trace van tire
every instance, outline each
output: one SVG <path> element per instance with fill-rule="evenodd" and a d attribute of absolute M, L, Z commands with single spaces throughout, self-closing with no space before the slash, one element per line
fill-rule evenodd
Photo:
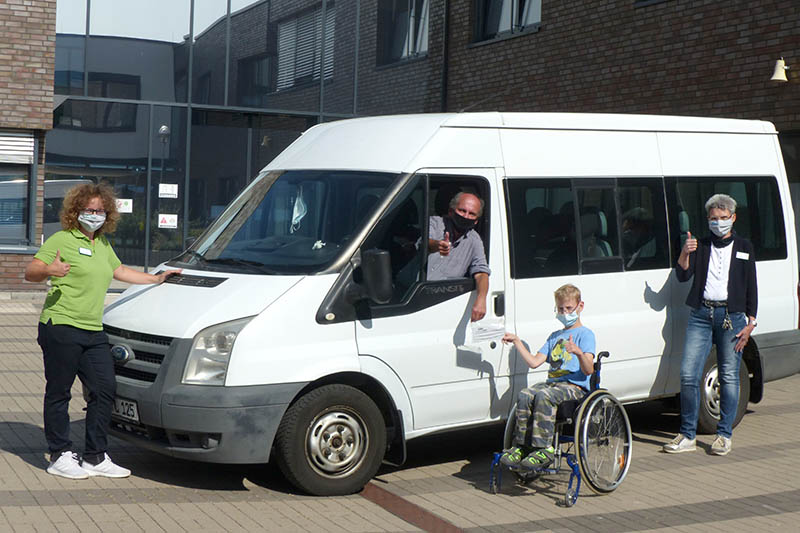
<path fill-rule="evenodd" d="M 366 394 L 348 385 L 334 384 L 314 389 L 301 397 L 288 409 L 280 424 L 275 441 L 279 468 L 290 482 L 303 491 L 313 495 L 326 496 L 351 494 L 362 489 L 376 473 L 382 462 L 386 449 L 386 428 L 384 419 L 378 407 Z"/>
<path fill-rule="evenodd" d="M 697 432 L 703 434 L 715 434 L 720 417 L 719 388 L 716 351 L 712 350 L 705 363 L 702 380 L 700 384 L 701 399 L 699 407 Z M 733 422 L 733 427 L 737 426 L 742 419 L 746 411 L 750 396 L 750 381 L 746 362 L 742 359 L 739 370 L 739 401 L 735 418 Z"/>

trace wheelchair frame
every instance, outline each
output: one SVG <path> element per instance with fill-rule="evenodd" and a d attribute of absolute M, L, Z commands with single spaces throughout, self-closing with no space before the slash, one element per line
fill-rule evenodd
<path fill-rule="evenodd" d="M 549 468 L 535 470 L 518 467 L 505 467 L 500 462 L 501 452 L 494 453 L 490 469 L 489 489 L 496 494 L 502 486 L 502 469 L 509 469 L 520 484 L 527 485 L 545 474 L 560 474 L 563 459 L 565 459 L 571 471 L 563 505 L 570 507 L 577 502 L 582 482 L 585 479 L 590 488 L 598 494 L 610 493 L 618 487 L 627 475 L 632 455 L 632 434 L 629 420 L 622 404 L 607 390 L 599 388 L 601 360 L 609 355 L 608 351 L 599 353 L 594 364 L 594 370 L 590 383 L 591 392 L 578 402 L 565 402 L 559 406 L 555 425 L 553 446 L 555 451 L 553 464 Z M 507 422 L 504 438 L 504 448 L 511 447 L 515 423 L 515 404 L 512 408 Z M 572 403 L 572 411 L 568 413 L 563 412 L 562 405 Z M 564 432 L 571 424 L 574 429 L 571 435 Z M 561 445 L 567 445 L 565 451 Z M 608 452 L 614 454 L 610 458 Z"/>

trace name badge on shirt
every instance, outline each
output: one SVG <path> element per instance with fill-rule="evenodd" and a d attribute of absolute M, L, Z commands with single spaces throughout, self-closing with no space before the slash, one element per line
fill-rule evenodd
<path fill-rule="evenodd" d="M 745 260 L 749 260 L 749 253 L 738 251 L 736 254 L 736 258 L 739 259 Z"/>
<path fill-rule="evenodd" d="M 82 247 L 79 247 L 79 252 L 81 255 L 92 256 L 92 252 L 90 249 Z"/>

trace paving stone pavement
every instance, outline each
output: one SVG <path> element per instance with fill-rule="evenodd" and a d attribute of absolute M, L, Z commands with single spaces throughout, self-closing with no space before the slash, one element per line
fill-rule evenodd
<path fill-rule="evenodd" d="M 800 531 L 800 375 L 767 384 L 763 402 L 750 405 L 750 410 L 734 433 L 732 453 L 722 458 L 707 453 L 714 436 L 699 436 L 697 452 L 674 455 L 661 454 L 659 447 L 676 433 L 678 413 L 660 401 L 627 406 L 634 432 L 633 462 L 625 482 L 612 494 L 597 497 L 584 486 L 577 504 L 570 509 L 561 506 L 568 475 L 551 476 L 525 487 L 513 484 L 507 475 L 500 494 L 488 493 L 490 455 L 500 444 L 502 428 L 482 428 L 417 439 L 409 443 L 409 462 L 401 468 L 383 467 L 372 484 L 416 507 L 417 514 L 427 512 L 452 524 L 451 530 L 503 532 L 542 531 L 575 532 L 670 531 Z M 43 437 L 41 412 L 44 383 L 40 351 L 35 339 L 39 300 L 0 297 L 0 531 L 418 531 L 412 514 L 399 517 L 362 496 L 315 498 L 297 494 L 273 466 L 230 466 L 188 462 L 160 456 L 111 438 L 111 457 L 134 472 L 130 478 L 119 480 L 101 478 L 73 481 L 46 475 L 46 445 Z M 83 443 L 83 406 L 79 384 L 75 385 L 70 409 L 73 441 Z"/>

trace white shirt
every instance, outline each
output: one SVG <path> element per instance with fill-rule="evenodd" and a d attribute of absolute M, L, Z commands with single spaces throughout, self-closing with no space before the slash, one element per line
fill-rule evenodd
<path fill-rule="evenodd" d="M 727 287 L 733 247 L 733 243 L 721 248 L 711 245 L 706 284 L 704 289 L 703 298 L 707 300 L 720 301 L 726 301 L 728 296 Z"/>

